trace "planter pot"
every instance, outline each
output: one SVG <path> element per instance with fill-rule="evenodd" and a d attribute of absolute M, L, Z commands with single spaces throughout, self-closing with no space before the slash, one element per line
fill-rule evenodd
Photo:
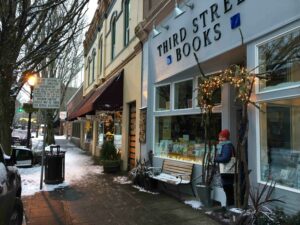
<path fill-rule="evenodd" d="M 196 187 L 197 192 L 199 199 L 205 207 L 208 207 L 212 206 L 211 191 L 212 190 L 211 187 L 205 185 L 199 184 L 197 184 Z"/>
<path fill-rule="evenodd" d="M 121 160 L 102 160 L 102 162 L 103 168 L 105 173 L 114 173 L 119 171 L 120 169 Z"/>

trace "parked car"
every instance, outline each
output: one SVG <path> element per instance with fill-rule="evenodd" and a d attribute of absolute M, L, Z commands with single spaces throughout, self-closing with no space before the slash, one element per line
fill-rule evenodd
<path fill-rule="evenodd" d="M 26 146 L 27 144 L 27 132 L 28 132 L 27 130 L 19 129 L 14 129 L 12 132 L 12 145 L 18 146 L 16 145 Z M 32 136 L 31 135 L 29 142 L 29 147 L 31 148 L 32 143 L 31 140 Z"/>
<path fill-rule="evenodd" d="M 12 150 L 11 157 L 17 167 L 31 167 L 34 163 L 34 159 L 33 152 L 30 150 L 32 149 L 27 148 L 24 146 L 12 146 Z"/>
<path fill-rule="evenodd" d="M 0 144 L 0 225 L 22 225 L 23 217 L 23 205 L 21 199 L 21 179 L 17 169 L 15 166 L 12 166 L 14 163 L 11 158 L 5 156 L 4 152 Z"/>

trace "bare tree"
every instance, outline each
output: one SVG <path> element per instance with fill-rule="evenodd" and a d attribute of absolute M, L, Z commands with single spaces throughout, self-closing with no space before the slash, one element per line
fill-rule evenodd
<path fill-rule="evenodd" d="M 17 95 L 26 81 L 29 71 L 46 71 L 46 67 L 51 64 L 54 59 L 57 58 L 73 39 L 72 37 L 78 33 L 82 28 L 80 22 L 85 12 L 85 6 L 89 0 L 37 0 L 33 1 L 29 0 L 0 0 L 0 142 L 3 146 L 6 152 L 10 153 L 11 134 L 11 130 L 15 109 L 15 100 Z M 51 25 L 51 32 L 48 33 L 44 32 L 46 28 Z M 58 19 L 54 19 L 53 15 L 57 14 L 59 12 Z"/>
<path fill-rule="evenodd" d="M 62 105 L 66 96 L 66 93 L 70 83 L 73 79 L 80 71 L 82 67 L 83 54 L 82 43 L 82 34 L 73 36 L 73 41 L 69 43 L 69 44 L 66 48 L 58 58 L 52 60 L 51 66 L 48 67 L 48 73 L 42 73 L 42 76 L 46 76 L 58 78 L 61 83 L 61 96 L 60 103 L 62 107 Z M 54 136 L 54 129 L 53 125 L 55 121 L 58 121 L 59 117 L 59 113 L 60 109 L 56 109 L 54 110 L 47 110 L 46 116 L 45 121 L 46 119 L 47 126 L 46 143 L 51 144 L 55 143 Z M 83 21 L 82 22 L 83 27 Z"/>

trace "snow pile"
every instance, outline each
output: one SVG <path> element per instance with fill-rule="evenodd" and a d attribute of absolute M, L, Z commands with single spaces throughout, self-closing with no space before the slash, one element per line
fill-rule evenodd
<path fill-rule="evenodd" d="M 19 173 L 21 174 L 22 184 L 22 196 L 30 195 L 34 195 L 34 193 L 41 191 L 53 191 L 55 189 L 60 187 L 64 187 L 77 182 L 85 177 L 90 174 L 100 174 L 104 171 L 102 166 L 94 165 L 92 160 L 90 156 L 86 155 L 84 151 L 78 148 L 72 144 L 68 144 L 67 148 L 61 147 L 61 151 L 66 151 L 65 156 L 65 180 L 63 183 L 55 185 L 51 185 L 43 183 L 43 187 L 40 191 L 41 168 L 40 165 L 29 168 L 19 168 Z M 56 139 L 63 139 L 60 137 L 56 137 Z"/>
<path fill-rule="evenodd" d="M 193 207 L 191 208 L 197 209 L 201 209 L 201 208 L 203 205 L 200 201 L 192 200 L 187 201 L 189 200 L 187 200 L 183 202 L 187 205 L 189 205 Z"/>
<path fill-rule="evenodd" d="M 155 195 L 160 194 L 157 192 L 152 192 L 145 189 L 139 186 L 135 185 L 132 186 L 137 189 L 141 192 L 143 192 Z"/>
<path fill-rule="evenodd" d="M 128 177 L 124 176 L 116 176 L 118 177 L 114 177 L 113 181 L 120 184 L 131 184 L 132 183 L 129 179 L 128 181 Z"/>

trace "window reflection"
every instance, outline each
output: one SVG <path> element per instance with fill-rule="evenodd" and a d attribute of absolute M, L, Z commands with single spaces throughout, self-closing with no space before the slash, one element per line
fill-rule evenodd
<path fill-rule="evenodd" d="M 166 86 L 161 86 L 156 88 L 156 107 L 156 111 L 167 110 L 171 109 L 170 108 L 170 85 L 164 85 Z"/>
<path fill-rule="evenodd" d="M 193 80 L 190 80 L 186 81 L 178 83 L 175 84 L 175 104 L 174 108 L 177 109 L 192 108 L 193 90 Z"/>
<path fill-rule="evenodd" d="M 268 79 L 261 79 L 260 84 L 260 90 L 267 90 L 282 87 L 288 86 L 296 82 L 300 84 L 300 62 L 299 58 L 300 46 L 300 29 L 289 33 L 266 43 L 258 47 L 259 57 L 259 65 L 260 73 L 268 72 Z"/>

